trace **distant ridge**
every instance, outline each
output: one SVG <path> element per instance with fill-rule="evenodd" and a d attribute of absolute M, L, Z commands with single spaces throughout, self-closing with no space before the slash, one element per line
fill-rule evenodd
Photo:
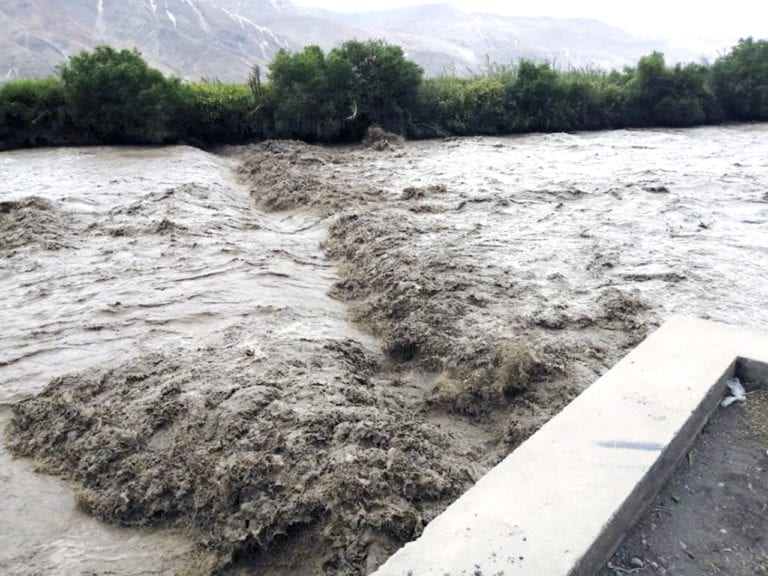
<path fill-rule="evenodd" d="M 423 66 L 429 76 L 448 71 L 463 74 L 481 70 L 487 62 L 508 63 L 524 58 L 552 61 L 561 66 L 588 66 L 612 68 L 634 63 L 640 55 L 656 50 L 666 51 L 669 61 L 698 59 L 699 53 L 671 46 L 660 40 L 643 39 L 598 21 L 585 19 L 521 18 L 484 14 L 469 14 L 447 4 L 430 4 L 402 9 L 353 14 L 301 9 L 287 0 L 5 0 L 0 7 L 0 80 L 49 74 L 72 53 L 106 43 L 119 47 L 137 47 L 150 63 L 168 73 L 189 79 L 245 80 L 252 64 L 266 65 L 279 49 L 297 50 L 312 43 L 329 49 L 348 39 L 382 38 L 403 47 L 408 56 Z"/>

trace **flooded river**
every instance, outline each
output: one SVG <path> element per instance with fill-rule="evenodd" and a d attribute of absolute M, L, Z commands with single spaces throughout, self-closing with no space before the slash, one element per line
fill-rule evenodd
<path fill-rule="evenodd" d="M 574 291 L 586 290 L 587 294 L 604 283 L 640 289 L 660 312 L 661 318 L 673 313 L 691 314 L 715 320 L 764 328 L 768 325 L 768 285 L 765 281 L 768 252 L 768 127 L 763 125 L 666 131 L 626 131 L 469 139 L 438 143 L 422 142 L 408 145 L 404 158 L 379 157 L 363 172 L 383 187 L 393 189 L 422 184 L 444 183 L 449 189 L 465 192 L 469 200 L 483 202 L 466 210 L 461 225 L 483 227 L 465 251 L 474 251 L 489 259 L 506 260 L 518 269 L 541 278 L 559 273 Z M 560 289 L 545 294 L 547 307 L 557 298 Z M 598 267 L 606 273 L 598 281 L 587 276 Z M 490 200 L 510 202 L 500 210 Z M 573 299 L 562 305 L 575 306 Z"/>
<path fill-rule="evenodd" d="M 2 336 L 0 402 L 11 402 L 35 392 L 55 376 L 87 367 L 121 360 L 141 350 L 152 350 L 170 339 L 199 344 L 207 335 L 250 317 L 288 307 L 314 328 L 344 333 L 346 324 L 319 318 L 325 314 L 343 319 L 343 311 L 325 296 L 336 275 L 318 248 L 325 229 L 320 220 L 296 214 L 273 217 L 255 212 L 244 188 L 235 181 L 230 161 L 193 149 L 180 147 L 160 149 L 84 149 L 17 152 L 0 155 L 0 171 L 6 176 L 0 187 L 0 198 L 9 208 L 1 242 L 7 242 L 1 284 L 5 294 L 0 307 L 0 321 L 5 328 Z"/>
<path fill-rule="evenodd" d="M 224 568 L 257 566 L 260 574 L 361 574 L 373 569 L 499 459 L 671 314 L 682 313 L 763 329 L 768 322 L 768 125 L 754 125 L 670 131 L 626 131 L 414 142 L 383 151 L 276 143 L 212 154 L 186 147 L 30 150 L 0 154 L 0 421 L 5 428 L 15 410 L 8 443 L 20 460 L 1 450 L 0 573 L 67 573 L 170 574 L 188 570 L 193 546 L 211 553 Z M 82 512 L 131 528 L 110 528 Z M 33 473 L 35 466 L 65 481 Z"/>

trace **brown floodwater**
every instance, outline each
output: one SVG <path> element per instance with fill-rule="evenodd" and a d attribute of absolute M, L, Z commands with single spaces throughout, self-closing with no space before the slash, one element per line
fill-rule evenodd
<path fill-rule="evenodd" d="M 623 349 L 611 352 L 620 332 L 596 297 L 618 293 L 644 303 L 630 311 L 644 331 L 676 312 L 765 329 L 768 319 L 768 125 L 747 125 L 687 130 L 625 131 L 413 142 L 385 152 L 361 149 L 332 149 L 304 159 L 307 169 L 325 178 L 322 184 L 379 191 L 364 222 L 373 232 L 407 224 L 396 248 L 413 279 L 424 273 L 419 264 L 440 264 L 438 278 L 462 277 L 471 285 L 474 307 L 450 320 L 457 342 L 488 336 L 506 338 L 506 326 L 533 326 L 549 340 L 568 342 L 576 392 L 622 355 Z M 171 349 L 180 358 L 203 359 L 212 374 L 234 364 L 229 350 L 290 370 L 297 355 L 314 353 L 331 341 L 353 341 L 374 358 L 384 357 L 370 324 L 331 295 L 340 273 L 321 246 L 339 210 L 358 210 L 354 200 L 330 210 L 262 211 L 249 193 L 252 188 L 237 175 L 238 155 L 219 156 L 186 147 L 45 149 L 0 154 L 0 404 L 8 407 L 39 393 L 56 376 L 119 367 L 134 358 Z M 175 573 L 190 545 L 183 535 L 108 528 L 76 510 L 68 483 L 35 474 L 29 460 L 15 460 L 3 449 L 1 482 L 10 488 L 0 499 L 0 572 L 22 574 L 28 565 L 44 573 L 110 570 L 119 574 Z M 402 203 L 402 189 L 417 186 L 440 190 Z M 446 433 L 465 434 L 466 420 L 448 425 Z M 433 381 L 434 365 L 412 389 Z M 442 412 L 426 418 L 437 426 L 448 418 Z M 132 561 L 131 546 L 142 551 L 143 564 Z M 590 351 L 577 349 L 580 338 L 590 339 Z M 205 385 L 195 381 L 195 393 L 206 393 Z M 374 264 L 366 270 L 387 278 Z M 369 557 L 369 568 L 382 559 Z"/>
<path fill-rule="evenodd" d="M 0 286 L 4 295 L 0 308 L 0 323 L 3 327 L 0 357 L 0 402 L 13 402 L 39 390 L 53 377 L 73 370 L 115 362 L 173 339 L 200 344 L 210 334 L 248 317 L 257 317 L 274 309 L 290 308 L 302 321 L 281 327 L 285 330 L 311 330 L 338 334 L 351 329 L 344 322 L 344 310 L 325 295 L 336 276 L 332 265 L 325 260 L 318 246 L 326 233 L 323 221 L 299 214 L 268 215 L 255 211 L 245 190 L 234 178 L 230 161 L 189 147 L 151 149 L 101 148 L 28 151 L 0 154 L 0 203 L 34 197 L 50 202 L 45 208 L 13 223 L 13 227 L 28 227 L 31 240 L 4 252 Z"/>
<path fill-rule="evenodd" d="M 461 139 L 442 142 L 417 142 L 406 145 L 402 156 L 381 154 L 364 164 L 361 176 L 387 189 L 443 183 L 481 203 L 469 206 L 451 221 L 467 228 L 482 228 L 463 250 L 480 258 L 502 262 L 540 278 L 560 273 L 568 285 L 592 290 L 597 284 L 582 264 L 593 258 L 599 259 L 606 276 L 596 281 L 635 287 L 663 313 L 686 313 L 721 321 L 764 328 L 768 323 L 768 160 L 768 125 L 750 125 L 682 130 L 647 130 Z M 558 299 L 559 288 L 544 294 L 548 306 Z M 502 208 L 490 201 L 501 198 L 510 203 Z M 579 306 L 572 299 L 564 305 Z"/>
<path fill-rule="evenodd" d="M 4 406 L 2 429 L 8 421 L 7 407 L 40 391 L 53 377 L 94 367 L 115 366 L 136 355 L 174 345 L 200 349 L 211 335 L 248 321 L 263 325 L 269 336 L 243 338 L 239 345 L 259 357 L 263 340 L 357 334 L 358 341 L 368 341 L 347 322 L 343 306 L 326 296 L 336 274 L 318 247 L 326 232 L 322 220 L 297 214 L 267 215 L 254 211 L 246 191 L 235 179 L 230 161 L 191 148 L 176 147 L 152 149 L 106 148 L 39 150 L 0 154 L 0 200 L 6 208 L 0 215 L 0 327 L 0 406 Z M 109 529 L 76 509 L 71 490 L 63 482 L 35 474 L 29 461 L 13 460 L 4 448 L 0 453 L 0 483 L 6 486 L 0 499 L 0 572 L 11 574 L 51 574 L 113 571 L 118 574 L 172 574 L 188 564 L 190 547 L 184 538 Z"/>

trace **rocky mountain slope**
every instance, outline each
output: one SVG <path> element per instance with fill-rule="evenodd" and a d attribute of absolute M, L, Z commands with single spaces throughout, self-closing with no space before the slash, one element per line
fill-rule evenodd
<path fill-rule="evenodd" d="M 651 42 L 593 20 L 561 20 L 549 18 L 514 18 L 483 14 L 468 14 L 443 3 L 381 12 L 346 14 L 303 10 L 287 0 L 66 0 L 4 0 L 0 7 L 0 79 L 47 75 L 70 54 L 102 43 L 138 48 L 155 67 L 188 79 L 215 78 L 242 82 L 253 64 L 266 65 L 280 48 L 294 50 L 313 43 L 328 49 L 347 39 L 383 38 L 403 46 L 409 56 L 423 66 L 429 75 L 449 70 L 459 73 L 479 70 L 488 62 L 511 62 L 523 56 L 554 61 L 559 65 L 616 67 L 633 62 L 637 57 L 654 49 L 665 49 L 673 59 L 694 59 L 695 53 L 675 50 L 659 41 Z"/>
<path fill-rule="evenodd" d="M 262 25 L 263 20 L 296 10 L 292 4 L 266 0 L 254 0 L 244 3 L 233 0 L 222 0 L 215 3 L 201 0 L 66 0 L 6 0 L 0 10 L 0 75 L 12 76 L 44 75 L 72 53 L 106 42 L 121 47 L 138 47 L 152 63 L 167 72 L 190 78 L 211 77 L 240 78 L 251 63 L 268 61 L 279 48 L 298 48 L 290 39 Z M 260 14 L 258 21 L 251 17 Z"/>
<path fill-rule="evenodd" d="M 447 69 L 459 73 L 474 72 L 486 67 L 488 63 L 508 63 L 524 58 L 549 61 L 560 67 L 577 66 L 616 68 L 635 63 L 639 56 L 658 50 L 666 52 L 671 60 L 697 59 L 698 54 L 671 45 L 666 40 L 640 38 L 615 27 L 591 19 L 522 18 L 480 13 L 466 13 L 447 4 L 433 4 L 386 11 L 355 14 L 337 14 L 336 17 L 347 23 L 376 32 L 390 41 L 407 47 L 411 57 L 419 62 L 428 72 L 438 73 Z"/>

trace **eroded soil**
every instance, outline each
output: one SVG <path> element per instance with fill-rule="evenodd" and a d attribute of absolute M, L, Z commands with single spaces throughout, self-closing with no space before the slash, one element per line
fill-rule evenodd
<path fill-rule="evenodd" d="M 15 454 L 34 457 L 39 469 L 73 480 L 82 509 L 121 525 L 175 527 L 215 559 L 215 570 L 276 575 L 369 573 L 492 466 L 674 311 L 760 327 L 768 321 L 768 272 L 760 263 L 768 251 L 766 127 L 746 126 L 673 132 L 624 132 L 378 145 L 367 148 L 321 148 L 290 142 L 271 142 L 210 155 L 189 149 L 41 151 L 0 155 L 8 177 L 0 196 L 0 242 L 3 264 L 1 399 L 15 405 L 7 440 Z M 46 167 L 29 175 L 30 165 Z"/>

